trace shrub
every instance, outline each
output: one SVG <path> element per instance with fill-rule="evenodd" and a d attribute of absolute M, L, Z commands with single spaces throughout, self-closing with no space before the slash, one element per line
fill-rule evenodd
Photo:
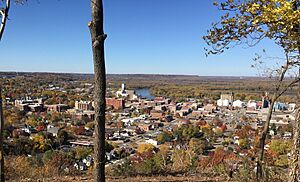
<path fill-rule="evenodd" d="M 137 174 L 144 175 L 150 175 L 157 174 L 161 171 L 161 167 L 160 166 L 159 161 L 155 160 L 155 158 L 153 157 L 151 158 L 146 160 L 141 163 L 135 165 L 134 167 Z"/>
<path fill-rule="evenodd" d="M 79 159 L 78 160 L 85 158 L 93 153 L 93 149 L 91 148 L 82 147 L 78 147 L 74 149 L 75 153 L 75 159 Z"/>
<path fill-rule="evenodd" d="M 270 147 L 270 150 L 274 152 L 278 155 L 282 155 L 288 153 L 286 152 L 290 151 L 291 147 L 291 144 L 285 141 L 281 140 L 272 140 L 270 144 L 269 143 Z"/>
<path fill-rule="evenodd" d="M 131 176 L 135 174 L 136 174 L 135 168 L 133 168 L 131 163 L 129 159 L 125 159 L 125 161 L 124 162 L 113 167 L 112 171 L 112 175 L 115 176 Z"/>
<path fill-rule="evenodd" d="M 44 163 L 49 162 L 47 161 L 51 160 L 53 153 L 54 153 L 53 150 L 49 150 L 47 151 L 43 154 L 43 158 L 42 159 Z"/>
<path fill-rule="evenodd" d="M 139 145 L 137 151 L 138 153 L 142 154 L 143 153 L 152 152 L 154 150 L 154 146 L 151 144 L 145 143 L 143 143 Z"/>

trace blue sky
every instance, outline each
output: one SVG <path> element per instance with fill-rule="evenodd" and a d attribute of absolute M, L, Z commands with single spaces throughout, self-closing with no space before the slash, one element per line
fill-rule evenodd
<path fill-rule="evenodd" d="M 157 74 L 183 74 L 207 76 L 252 76 L 257 74 L 256 70 L 250 68 L 251 60 L 256 52 L 266 49 L 270 55 L 280 56 L 278 48 L 269 41 L 265 41 L 253 48 L 246 48 L 246 46 L 240 46 L 230 50 L 223 54 L 206 58 L 204 52 L 205 43 L 202 39 L 212 22 L 217 21 L 220 13 L 212 4 L 213 0 L 104 0 L 105 22 L 105 31 L 108 35 L 105 46 L 107 73 L 116 73 L 121 74 L 134 73 Z M 0 71 L 32 71 L 93 73 L 92 55 L 89 31 L 87 25 L 90 18 L 90 4 L 88 0 L 31 0 L 23 6 L 12 5 L 10 16 L 3 39 L 0 43 Z"/>

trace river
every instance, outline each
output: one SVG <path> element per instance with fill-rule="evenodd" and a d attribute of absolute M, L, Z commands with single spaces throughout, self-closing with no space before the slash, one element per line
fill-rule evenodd
<path fill-rule="evenodd" d="M 143 98 L 150 99 L 148 100 L 152 100 L 156 97 L 152 95 L 151 96 L 150 89 L 148 88 L 143 88 L 141 89 L 136 89 L 135 91 L 137 95 Z"/>

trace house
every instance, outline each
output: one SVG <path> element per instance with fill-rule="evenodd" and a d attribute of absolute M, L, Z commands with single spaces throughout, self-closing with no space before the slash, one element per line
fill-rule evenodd
<path fill-rule="evenodd" d="M 60 128 L 56 127 L 48 127 L 47 129 L 47 133 L 49 133 L 53 135 L 55 137 L 59 136 L 58 135 L 58 131 L 59 133 Z"/>
<path fill-rule="evenodd" d="M 294 111 L 296 108 L 296 104 L 294 103 L 289 103 L 288 106 L 288 110 L 290 111 Z"/>
<path fill-rule="evenodd" d="M 192 113 L 192 108 L 188 105 L 184 105 L 186 106 L 182 106 L 181 110 L 179 110 L 183 112 L 183 115 L 186 115 L 190 113 L 191 111 Z"/>
<path fill-rule="evenodd" d="M 179 109 L 174 103 L 173 105 L 169 105 L 168 108 L 170 112 L 175 113 L 177 109 L 178 111 Z"/>
<path fill-rule="evenodd" d="M 251 110 L 252 111 L 256 109 L 257 105 L 256 101 L 254 100 L 249 100 L 247 104 L 247 110 Z"/>
<path fill-rule="evenodd" d="M 215 106 L 212 104 L 208 104 L 204 106 L 204 111 L 209 111 L 207 112 L 212 113 L 216 110 L 216 106 Z"/>
<path fill-rule="evenodd" d="M 150 115 L 151 117 L 151 119 L 158 120 L 164 117 L 164 113 L 162 112 L 151 111 Z"/>
<path fill-rule="evenodd" d="M 22 128 L 23 131 L 29 134 L 33 133 L 37 133 L 36 129 L 29 125 L 27 125 L 25 124 L 24 128 Z"/>
<path fill-rule="evenodd" d="M 237 108 L 241 108 L 244 107 L 245 103 L 240 100 L 237 100 L 233 102 L 233 107 Z"/>
<path fill-rule="evenodd" d="M 166 111 L 167 109 L 165 105 L 158 105 L 157 107 L 156 105 L 154 109 L 157 111 Z"/>
<path fill-rule="evenodd" d="M 188 125 L 191 124 L 190 120 L 188 119 L 181 119 L 179 120 L 178 121 L 178 125 L 180 126 L 184 125 Z"/>
<path fill-rule="evenodd" d="M 139 122 L 140 122 L 141 119 L 137 117 L 135 118 L 126 118 L 121 120 L 124 124 L 126 126 L 130 126 L 134 124 L 132 123 Z"/>
<path fill-rule="evenodd" d="M 140 123 L 138 127 L 144 131 L 147 132 L 152 129 L 152 125 L 150 124 L 141 123 L 141 125 Z"/>
<path fill-rule="evenodd" d="M 145 141 L 145 142 L 150 144 L 154 146 L 156 146 L 160 143 L 156 140 L 150 139 L 146 140 Z"/>
<path fill-rule="evenodd" d="M 156 105 L 161 105 L 165 104 L 165 98 L 163 97 L 155 97 L 154 101 Z"/>

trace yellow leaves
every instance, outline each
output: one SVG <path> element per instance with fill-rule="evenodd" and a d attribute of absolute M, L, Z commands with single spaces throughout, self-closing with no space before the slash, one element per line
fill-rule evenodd
<path fill-rule="evenodd" d="M 34 148 L 36 149 L 40 149 L 38 150 L 44 151 L 46 147 L 46 139 L 41 135 L 37 135 L 39 134 L 32 136 L 32 139 L 34 143 Z"/>
<path fill-rule="evenodd" d="M 201 130 L 211 130 L 213 128 L 209 125 L 207 124 L 203 126 L 201 126 Z"/>
<path fill-rule="evenodd" d="M 143 143 L 141 144 L 140 144 L 137 150 L 137 152 L 141 154 L 146 152 L 150 152 L 153 151 L 154 147 L 153 145 L 147 143 Z"/>
<path fill-rule="evenodd" d="M 269 0 L 263 1 L 261 0 L 259 4 L 257 3 L 249 4 L 249 3 L 244 5 L 249 7 L 245 7 L 247 13 L 252 14 L 253 18 L 251 22 L 254 26 L 260 25 L 264 25 L 265 26 L 269 29 L 270 33 L 283 33 L 292 32 L 294 27 L 294 24 L 299 23 L 300 23 L 300 14 L 299 10 L 293 10 L 293 5 L 294 1 L 282 0 Z"/>
<path fill-rule="evenodd" d="M 258 9 L 261 5 L 257 3 L 253 3 L 252 6 L 253 8 Z"/>
<path fill-rule="evenodd" d="M 257 23 L 258 25 L 259 19 L 254 19 L 252 22 L 252 24 L 256 25 Z"/>
<path fill-rule="evenodd" d="M 247 9 L 247 13 L 248 12 L 251 14 L 256 14 L 260 7 L 260 5 L 256 3 L 253 3 L 252 5 L 251 3 Z"/>
<path fill-rule="evenodd" d="M 295 25 L 300 25 L 300 10 L 299 8 L 295 10 L 294 3 L 299 1 L 297 0 L 253 0 L 249 1 L 227 0 L 224 3 L 217 4 L 221 10 L 225 11 L 225 15 L 221 16 L 221 20 L 218 24 L 213 24 L 213 28 L 209 30 L 208 35 L 204 37 L 208 45 L 213 47 L 213 51 L 206 51 L 210 54 L 222 53 L 227 48 L 229 44 L 236 42 L 240 43 L 247 38 L 260 40 L 258 39 L 266 37 L 276 40 L 274 41 L 285 49 L 290 49 L 292 50 L 297 49 L 298 46 L 296 42 L 299 41 L 299 36 L 295 31 Z"/>

